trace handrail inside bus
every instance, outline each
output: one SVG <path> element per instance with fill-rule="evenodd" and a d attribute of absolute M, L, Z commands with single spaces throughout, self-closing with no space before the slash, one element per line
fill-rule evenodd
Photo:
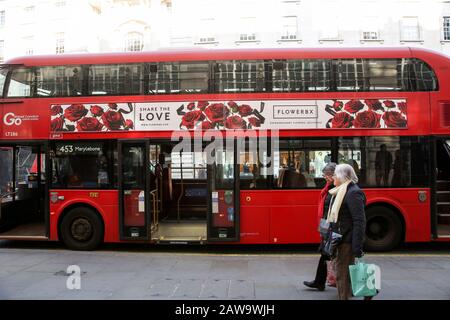
<path fill-rule="evenodd" d="M 155 190 L 150 191 L 150 195 L 151 195 L 153 200 L 152 213 L 154 230 L 152 231 L 156 231 L 158 228 L 158 211 L 156 205 L 157 207 L 157 196 L 158 188 L 154 189 Z"/>
<path fill-rule="evenodd" d="M 177 222 L 180 222 L 180 202 L 183 196 L 184 191 L 184 187 L 183 170 L 183 163 L 184 162 L 180 161 L 180 172 L 181 180 L 180 182 L 181 186 L 180 193 L 179 197 L 177 201 Z M 182 161 L 182 153 L 180 150 L 180 158 Z"/>

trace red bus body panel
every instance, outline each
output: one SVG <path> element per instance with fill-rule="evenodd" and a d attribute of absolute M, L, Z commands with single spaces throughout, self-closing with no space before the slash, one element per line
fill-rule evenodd
<path fill-rule="evenodd" d="M 119 242 L 119 219 L 118 190 L 51 190 L 50 193 L 52 195 L 56 193 L 59 197 L 63 196 L 65 200 L 58 200 L 56 203 L 50 202 L 50 240 L 58 240 L 58 226 L 62 212 L 73 204 L 85 204 L 97 210 L 103 219 L 104 225 L 104 242 Z"/>
<path fill-rule="evenodd" d="M 241 243 L 278 243 L 282 244 L 301 243 L 314 243 L 319 242 L 317 206 L 320 190 L 257 190 L 255 191 L 241 191 L 240 200 L 241 204 L 240 219 Z M 402 214 L 405 226 L 406 242 L 425 242 L 431 240 L 431 228 L 429 215 L 430 199 L 430 190 L 425 188 L 417 188 L 413 189 L 364 189 L 367 199 L 367 205 L 372 205 L 378 203 L 387 203 L 399 210 Z M 427 199 L 424 203 L 418 200 L 418 191 L 427 191 Z"/>

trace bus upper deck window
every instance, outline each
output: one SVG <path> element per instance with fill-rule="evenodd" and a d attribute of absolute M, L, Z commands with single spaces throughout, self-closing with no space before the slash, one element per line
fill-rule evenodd
<path fill-rule="evenodd" d="M 370 91 L 403 91 L 402 84 L 401 72 L 398 71 L 402 69 L 402 59 L 369 59 L 368 63 L 369 81 Z"/>
<path fill-rule="evenodd" d="M 438 83 L 437 78 L 432 68 L 427 64 L 423 61 L 417 59 L 413 59 L 412 62 L 413 68 L 414 70 L 416 87 L 417 91 L 438 91 Z"/>
<path fill-rule="evenodd" d="M 180 63 L 179 72 L 180 90 L 187 93 L 192 92 L 208 92 L 209 63 Z"/>
<path fill-rule="evenodd" d="M 1 67 L 0 70 L 0 98 L 4 97 L 3 96 L 3 91 L 6 78 L 8 72 L 8 68 L 4 67 Z"/>
<path fill-rule="evenodd" d="M 30 68 L 21 68 L 13 69 L 7 95 L 7 97 L 30 97 L 32 93 L 32 73 Z"/>

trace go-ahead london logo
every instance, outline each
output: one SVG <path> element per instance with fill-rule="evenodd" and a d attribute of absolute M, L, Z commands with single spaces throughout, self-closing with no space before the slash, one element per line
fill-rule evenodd
<path fill-rule="evenodd" d="M 21 125 L 23 121 L 39 121 L 39 115 L 17 115 L 12 112 L 9 112 L 4 115 L 3 120 L 3 121 L 6 126 L 11 126 L 16 125 L 14 126 L 19 126 Z"/>

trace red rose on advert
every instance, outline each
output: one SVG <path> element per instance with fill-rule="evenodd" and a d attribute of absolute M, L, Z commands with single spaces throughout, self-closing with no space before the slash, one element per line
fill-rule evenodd
<path fill-rule="evenodd" d="M 121 113 L 115 111 L 109 110 L 103 114 L 101 118 L 103 122 L 103 123 L 108 130 L 120 130 L 121 128 L 124 124 L 124 119 Z"/>
<path fill-rule="evenodd" d="M 238 104 L 237 103 L 233 101 L 230 101 L 226 104 L 231 108 L 238 108 Z"/>
<path fill-rule="evenodd" d="M 332 128 L 349 128 L 352 126 L 352 122 L 354 118 L 352 116 L 345 112 L 338 112 L 334 117 L 331 122 Z"/>
<path fill-rule="evenodd" d="M 188 111 L 189 110 L 193 110 L 195 107 L 195 103 L 194 102 L 190 102 L 187 106 Z"/>
<path fill-rule="evenodd" d="M 357 100 L 349 100 L 345 105 L 344 109 L 349 112 L 351 113 L 355 113 L 361 110 L 364 106 L 364 105 L 361 101 Z"/>
<path fill-rule="evenodd" d="M 128 119 L 128 120 L 125 121 L 125 128 L 128 129 L 134 129 L 134 125 L 133 121 Z"/>
<path fill-rule="evenodd" d="M 367 110 L 369 111 L 364 111 L 357 114 L 353 124 L 355 128 L 380 128 L 380 121 L 381 115 L 378 114 L 371 110 Z"/>
<path fill-rule="evenodd" d="M 92 105 L 94 106 L 91 106 L 90 111 L 94 116 L 98 117 L 102 115 L 103 114 L 103 110 L 100 106 L 96 105 Z"/>
<path fill-rule="evenodd" d="M 197 107 L 201 110 L 203 111 L 209 104 L 209 102 L 207 101 L 200 101 L 197 103 Z"/>
<path fill-rule="evenodd" d="M 65 118 L 73 122 L 80 120 L 82 117 L 86 115 L 88 111 L 83 104 L 73 104 L 67 108 L 64 112 L 64 114 Z"/>
<path fill-rule="evenodd" d="M 114 110 L 117 110 L 118 106 L 117 103 L 110 103 L 108 104 L 109 108 L 110 108 Z"/>
<path fill-rule="evenodd" d="M 238 107 L 239 113 L 242 117 L 245 117 L 251 115 L 253 111 L 253 108 L 248 105 L 244 104 Z"/>
<path fill-rule="evenodd" d="M 212 123 L 218 123 L 223 124 L 224 119 L 229 115 L 229 109 L 222 103 L 214 103 L 210 105 L 204 110 L 206 115 Z"/>
<path fill-rule="evenodd" d="M 51 107 L 51 116 L 55 116 L 59 114 L 62 114 L 63 112 L 63 110 L 61 106 L 59 105 L 55 105 Z"/>
<path fill-rule="evenodd" d="M 375 111 L 380 110 L 384 111 L 384 109 L 381 102 L 377 99 L 368 99 L 364 101 L 365 103 L 369 108 L 371 110 Z"/>
<path fill-rule="evenodd" d="M 227 118 L 225 123 L 225 127 L 228 129 L 246 129 L 246 122 L 239 116 L 232 116 L 228 118 Z"/>
<path fill-rule="evenodd" d="M 182 121 L 181 125 L 184 126 L 189 129 L 193 129 L 195 124 L 200 121 L 202 121 L 206 118 L 205 117 L 202 112 L 203 111 L 197 110 L 193 111 L 191 111 L 187 113 L 182 117 Z"/>
<path fill-rule="evenodd" d="M 332 106 L 334 110 L 335 109 L 337 111 L 341 111 L 343 106 L 343 102 L 342 101 L 334 100 L 332 101 L 334 101 Z"/>
<path fill-rule="evenodd" d="M 214 124 L 208 121 L 203 121 L 201 125 L 201 129 L 206 130 L 210 129 L 214 129 Z"/>
<path fill-rule="evenodd" d="M 387 127 L 392 128 L 403 128 L 407 126 L 407 121 L 402 115 L 402 114 L 396 111 L 392 111 L 390 112 L 385 112 L 382 117 Z"/>
<path fill-rule="evenodd" d="M 384 105 L 388 108 L 395 108 L 395 102 L 394 102 L 390 100 L 385 100 L 387 101 L 383 101 Z"/>
<path fill-rule="evenodd" d="M 60 117 L 51 120 L 51 131 L 62 131 L 63 129 L 64 122 L 62 118 Z"/>
<path fill-rule="evenodd" d="M 406 114 L 407 112 L 407 103 L 405 102 L 398 102 L 397 105 L 398 109 L 402 112 L 400 113 Z"/>
<path fill-rule="evenodd" d="M 259 127 L 261 126 L 261 122 L 260 119 L 259 119 L 255 117 L 250 117 L 252 118 L 248 118 L 249 123 L 253 126 L 251 127 Z"/>
<path fill-rule="evenodd" d="M 78 131 L 100 131 L 103 127 L 103 126 L 96 118 L 92 117 L 85 117 L 77 122 L 77 126 L 76 127 Z"/>

